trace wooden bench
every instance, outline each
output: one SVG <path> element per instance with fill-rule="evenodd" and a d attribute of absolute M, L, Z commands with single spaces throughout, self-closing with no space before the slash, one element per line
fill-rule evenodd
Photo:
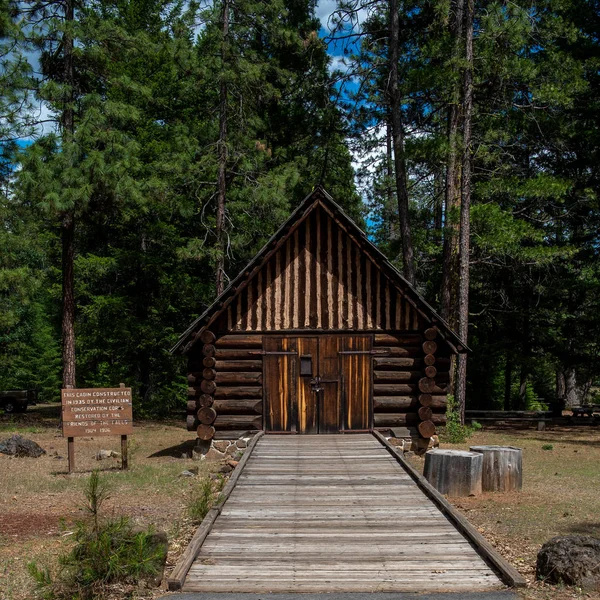
<path fill-rule="evenodd" d="M 493 411 L 467 410 L 465 413 L 465 419 L 470 422 L 475 421 L 483 424 L 487 423 L 506 422 L 536 422 L 538 431 L 545 430 L 547 421 L 552 421 L 553 411 Z"/>
<path fill-rule="evenodd" d="M 574 407 L 570 409 L 572 412 L 574 417 L 593 417 L 597 414 L 600 415 L 600 405 L 583 405 L 579 407 Z"/>

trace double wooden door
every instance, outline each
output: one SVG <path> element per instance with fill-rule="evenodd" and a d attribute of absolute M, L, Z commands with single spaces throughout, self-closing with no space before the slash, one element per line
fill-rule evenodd
<path fill-rule="evenodd" d="M 264 360 L 263 367 L 264 411 L 266 431 L 306 433 L 337 433 L 341 431 L 366 430 L 371 427 L 371 335 L 321 335 L 292 337 L 278 336 L 267 336 L 263 338 Z"/>

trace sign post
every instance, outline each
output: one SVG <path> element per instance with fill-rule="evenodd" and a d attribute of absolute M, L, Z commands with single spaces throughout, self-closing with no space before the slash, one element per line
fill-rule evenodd
<path fill-rule="evenodd" d="M 122 469 L 128 469 L 127 442 L 127 435 L 133 433 L 132 412 L 132 399 L 131 388 L 127 388 L 121 383 L 119 388 L 101 388 L 79 389 L 68 388 L 61 391 L 62 405 L 62 418 L 63 436 L 68 438 L 68 458 L 69 474 L 75 469 L 74 442 L 74 437 L 121 435 L 121 445 Z"/>

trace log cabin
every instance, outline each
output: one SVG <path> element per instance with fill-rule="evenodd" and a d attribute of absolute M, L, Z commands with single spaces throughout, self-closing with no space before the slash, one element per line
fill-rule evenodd
<path fill-rule="evenodd" d="M 452 355 L 467 351 L 467 346 L 320 186 L 310 193 L 270 240 L 221 295 L 183 334 L 172 351 L 188 356 L 188 429 L 197 432 L 199 440 L 225 439 L 234 440 L 262 429 L 269 433 L 291 434 L 350 433 L 377 430 L 401 437 L 428 440 L 445 421 L 446 392 Z"/>

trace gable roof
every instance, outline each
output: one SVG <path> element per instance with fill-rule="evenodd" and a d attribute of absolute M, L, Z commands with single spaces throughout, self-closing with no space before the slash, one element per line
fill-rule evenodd
<path fill-rule="evenodd" d="M 186 353 L 196 341 L 198 334 L 221 314 L 290 236 L 318 206 L 325 210 L 374 262 L 388 279 L 409 301 L 425 320 L 436 326 L 441 335 L 457 353 L 468 351 L 468 347 L 423 297 L 388 260 L 385 256 L 367 237 L 364 233 L 323 188 L 320 184 L 306 197 L 279 229 L 214 302 L 191 324 L 171 350 L 172 353 Z"/>

